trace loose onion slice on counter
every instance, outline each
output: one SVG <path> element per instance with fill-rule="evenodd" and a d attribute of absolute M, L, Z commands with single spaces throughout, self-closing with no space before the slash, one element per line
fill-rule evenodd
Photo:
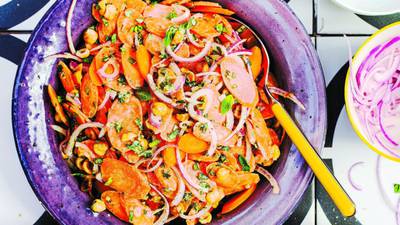
<path fill-rule="evenodd" d="M 354 168 L 363 164 L 365 163 L 361 161 L 354 163 L 350 168 L 348 171 L 348 179 L 350 183 L 353 187 L 354 188 L 359 191 L 362 191 L 362 188 L 354 182 L 353 175 L 352 177 L 352 172 Z"/>

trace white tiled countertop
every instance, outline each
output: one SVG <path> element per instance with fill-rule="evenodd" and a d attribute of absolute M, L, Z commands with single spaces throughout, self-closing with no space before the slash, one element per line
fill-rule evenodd
<path fill-rule="evenodd" d="M 400 164 L 381 158 L 381 174 L 383 190 L 388 196 L 389 202 L 383 201 L 382 192 L 378 186 L 376 171 L 377 155 L 364 145 L 352 129 L 343 107 L 336 110 L 337 114 L 337 121 L 336 126 L 332 126 L 332 145 L 327 144 L 323 151 L 322 157 L 333 166 L 334 173 L 356 203 L 357 211 L 355 218 L 344 220 L 334 208 L 317 182 L 313 182 L 309 190 L 305 195 L 301 204 L 287 224 L 291 225 L 301 224 L 306 225 L 353 224 L 374 225 L 378 224 L 391 225 L 396 225 L 395 213 L 389 206 L 397 204 L 400 195 L 393 192 L 393 183 L 400 183 Z M 11 102 L 12 88 L 20 56 L 32 30 L 43 15 L 55 0 L 36 0 L 31 3 L 38 7 L 31 7 L 29 0 L 0 0 L 0 83 L 2 87 L 0 94 L 1 115 L 0 120 L 0 143 L 2 154 L 0 166 L 0 198 L 2 202 L 0 206 L 0 224 L 26 225 L 35 223 L 44 211 L 29 185 L 21 167 L 16 151 L 11 126 Z M 290 0 L 289 5 L 300 19 L 314 42 L 325 74 L 326 85 L 333 87 L 341 82 L 344 70 L 338 72 L 348 61 L 347 44 L 342 34 L 349 35 L 352 51 L 356 51 L 366 38 L 378 29 L 359 16 L 336 5 L 329 0 Z M 355 181 L 362 187 L 364 191 L 357 191 L 350 185 L 347 174 L 351 165 L 360 161 L 365 163 L 353 171 Z M 2 23 L 5 15 L 12 15 L 7 22 L 21 21 L 15 18 L 25 17 L 22 21 L 5 28 Z M 342 99 L 344 94 L 331 88 L 332 92 L 327 93 Z M 12 4 L 17 8 L 8 7 L 16 11 L 4 13 L 6 8 Z M 336 119 L 332 116 L 330 123 Z"/>

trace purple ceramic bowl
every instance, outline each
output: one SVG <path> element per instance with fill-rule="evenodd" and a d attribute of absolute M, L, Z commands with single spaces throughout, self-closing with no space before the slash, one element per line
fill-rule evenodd
<path fill-rule="evenodd" d="M 24 58 L 19 68 L 15 81 L 12 103 L 14 137 L 22 166 L 29 181 L 37 196 L 47 210 L 62 224 L 74 225 L 85 224 L 124 224 L 118 219 L 106 212 L 95 216 L 88 208 L 90 200 L 86 194 L 80 191 L 76 179 L 72 177 L 68 167 L 58 150 L 56 134 L 48 125 L 55 123 L 50 113 L 51 106 L 44 87 L 49 83 L 58 87 L 55 74 L 55 61 L 42 61 L 43 56 L 66 51 L 67 45 L 65 34 L 65 20 L 71 0 L 60 0 L 55 3 L 40 22 L 31 36 Z M 295 93 L 308 109 L 303 111 L 291 104 L 286 105 L 289 110 L 313 145 L 318 149 L 322 149 L 326 128 L 326 104 L 324 79 L 318 58 L 310 39 L 302 25 L 283 0 L 219 0 L 221 4 L 237 12 L 237 16 L 257 31 L 268 48 L 274 71 L 281 85 L 286 89 Z M 233 212 L 219 219 L 215 219 L 212 224 L 282 224 L 293 211 L 313 177 L 312 173 L 300 154 L 288 139 L 284 141 L 281 158 L 271 170 L 281 186 L 281 192 L 278 196 L 271 194 L 271 187 L 267 182 L 261 181 L 255 192 L 246 203 Z M 90 15 L 92 0 L 78 0 L 72 23 L 74 40 L 77 41 L 85 27 L 89 26 L 93 21 Z"/>

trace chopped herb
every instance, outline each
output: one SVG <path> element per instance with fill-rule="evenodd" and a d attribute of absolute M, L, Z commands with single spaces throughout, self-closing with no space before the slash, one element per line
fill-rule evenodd
<path fill-rule="evenodd" d="M 160 143 L 162 142 L 158 139 L 157 139 L 153 140 L 153 141 L 149 143 L 149 147 L 152 148 L 157 147 L 159 143 Z"/>
<path fill-rule="evenodd" d="M 136 96 L 140 99 L 138 100 L 145 101 L 150 101 L 152 98 L 151 93 L 147 90 L 143 89 L 139 89 L 135 91 Z"/>
<path fill-rule="evenodd" d="M 100 10 L 101 7 L 100 6 L 97 2 L 95 5 L 95 9 L 98 10 Z"/>
<path fill-rule="evenodd" d="M 93 61 L 93 56 L 88 56 L 87 58 L 83 58 L 82 61 L 85 63 L 89 63 L 87 64 L 91 63 L 92 59 Z"/>
<path fill-rule="evenodd" d="M 144 28 L 142 25 L 136 25 L 135 27 L 131 28 L 131 31 L 137 33 L 141 32 Z"/>
<path fill-rule="evenodd" d="M 79 177 L 85 177 L 85 174 L 81 173 L 73 173 L 72 176 Z"/>
<path fill-rule="evenodd" d="M 95 164 L 101 164 L 103 161 L 103 159 L 101 158 L 96 158 L 94 161 Z"/>
<path fill-rule="evenodd" d="M 400 184 L 394 184 L 394 192 L 396 193 L 400 193 Z"/>
<path fill-rule="evenodd" d="M 211 66 L 213 64 L 214 60 L 209 56 L 205 56 L 205 60 L 208 66 Z"/>
<path fill-rule="evenodd" d="M 172 19 L 177 17 L 178 16 L 175 10 L 172 11 L 168 14 L 166 18 L 169 20 L 173 20 Z"/>
<path fill-rule="evenodd" d="M 230 148 L 227 146 L 221 146 L 221 148 L 220 149 L 224 151 L 229 151 Z"/>
<path fill-rule="evenodd" d="M 76 140 L 78 141 L 76 142 L 81 142 L 86 140 L 89 138 L 85 135 L 81 135 L 83 136 L 79 136 Z"/>
<path fill-rule="evenodd" d="M 197 177 L 198 179 L 203 181 L 208 179 L 208 177 L 202 173 L 199 173 Z"/>
<path fill-rule="evenodd" d="M 221 55 L 222 55 L 222 49 L 218 46 L 217 45 L 214 49 L 213 47 L 212 54 Z"/>
<path fill-rule="evenodd" d="M 184 201 L 189 201 L 192 197 L 193 196 L 192 193 L 188 192 L 185 192 L 183 198 Z"/>
<path fill-rule="evenodd" d="M 57 99 L 59 103 L 62 103 L 63 101 L 63 97 L 61 96 L 57 96 Z"/>
<path fill-rule="evenodd" d="M 138 23 L 143 23 L 144 21 L 144 19 L 142 18 L 137 18 L 136 21 Z"/>
<path fill-rule="evenodd" d="M 135 64 L 136 62 L 136 60 L 131 57 L 130 58 L 129 56 L 128 61 L 130 64 Z"/>
<path fill-rule="evenodd" d="M 110 58 L 110 56 L 105 55 L 102 60 L 103 62 L 107 62 Z"/>
<path fill-rule="evenodd" d="M 225 26 L 221 23 L 220 23 L 216 25 L 215 24 L 215 29 L 220 33 L 226 32 L 227 30 Z"/>
<path fill-rule="evenodd" d="M 166 32 L 166 34 L 164 40 L 164 44 L 165 46 L 169 46 L 171 43 L 175 35 L 175 34 L 178 30 L 178 28 L 174 26 L 170 26 Z"/>
<path fill-rule="evenodd" d="M 197 163 L 196 161 L 193 165 L 193 169 L 196 170 L 196 171 L 200 169 L 198 161 Z"/>
<path fill-rule="evenodd" d="M 126 52 L 126 48 L 123 46 L 121 46 L 120 49 L 121 52 L 124 53 Z"/>
<path fill-rule="evenodd" d="M 120 91 L 118 94 L 118 99 L 120 103 L 124 103 L 128 101 L 130 97 L 131 93 L 128 91 Z"/>
<path fill-rule="evenodd" d="M 135 152 L 138 156 L 142 156 L 143 157 L 148 158 L 152 156 L 152 151 L 150 150 L 145 150 L 141 144 L 136 139 L 131 145 L 127 145 L 127 148 Z"/>
<path fill-rule="evenodd" d="M 162 170 L 162 176 L 167 179 L 169 179 L 171 176 L 172 175 L 168 172 L 170 171 L 164 170 Z"/>
<path fill-rule="evenodd" d="M 135 121 L 136 125 L 138 126 L 140 130 L 143 130 L 143 126 L 142 122 L 140 118 L 136 118 Z"/>
<path fill-rule="evenodd" d="M 105 26 L 108 26 L 109 24 L 109 23 L 106 19 L 102 18 L 102 21 Z"/>
<path fill-rule="evenodd" d="M 215 171 L 212 169 L 208 171 L 208 174 L 211 176 L 215 176 Z"/>
<path fill-rule="evenodd" d="M 117 39 L 116 33 L 115 35 L 114 33 L 111 37 L 111 41 L 112 43 L 116 43 Z"/>
<path fill-rule="evenodd" d="M 119 76 L 118 81 L 117 79 L 118 83 L 118 84 L 122 86 L 127 84 L 127 82 L 124 76 Z"/>
<path fill-rule="evenodd" d="M 185 102 L 185 100 L 177 100 L 176 103 L 180 104 L 184 104 Z"/>
<path fill-rule="evenodd" d="M 207 189 L 207 191 L 210 187 L 211 186 L 207 183 L 203 181 L 201 181 L 200 183 L 199 181 L 199 186 L 204 189 Z"/>
<path fill-rule="evenodd" d="M 110 40 L 110 36 L 108 35 L 105 36 L 106 41 L 109 41 Z"/>
<path fill-rule="evenodd" d="M 199 126 L 200 131 L 203 133 L 205 133 L 208 129 L 208 124 L 206 123 L 200 123 Z"/>
<path fill-rule="evenodd" d="M 160 55 L 161 60 L 162 59 L 165 59 L 169 56 L 164 52 L 163 51 Z"/>
<path fill-rule="evenodd" d="M 226 156 L 223 154 L 222 153 L 219 159 L 219 160 L 221 163 L 225 163 L 227 160 Z"/>
<path fill-rule="evenodd" d="M 134 212 L 133 211 L 129 211 L 129 222 L 132 222 L 134 218 Z"/>
<path fill-rule="evenodd" d="M 179 130 L 177 127 L 169 134 L 168 135 L 168 139 L 170 140 L 174 140 L 177 136 L 179 134 Z"/>
<path fill-rule="evenodd" d="M 225 97 L 221 103 L 220 112 L 224 115 L 230 111 L 231 110 L 234 103 L 234 98 L 230 93 L 229 95 Z"/>
<path fill-rule="evenodd" d="M 113 181 L 112 177 L 108 177 L 110 178 L 103 184 L 107 186 L 111 185 L 111 184 Z"/>
<path fill-rule="evenodd" d="M 238 157 L 240 165 L 242 166 L 242 170 L 245 171 L 249 172 L 250 170 L 250 166 L 249 166 L 247 161 L 240 153 Z"/>
<path fill-rule="evenodd" d="M 122 123 L 120 122 L 114 122 L 111 124 L 114 129 L 115 129 L 117 133 L 121 132 L 122 128 Z"/>
<path fill-rule="evenodd" d="M 244 25 L 241 25 L 236 31 L 240 34 L 241 33 L 248 28 Z"/>

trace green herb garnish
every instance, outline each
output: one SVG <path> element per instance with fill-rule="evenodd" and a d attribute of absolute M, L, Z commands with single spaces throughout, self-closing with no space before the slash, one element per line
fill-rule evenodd
<path fill-rule="evenodd" d="M 177 17 L 177 14 L 175 10 L 172 11 L 168 14 L 166 18 L 169 20 L 173 20 L 172 19 Z"/>
<path fill-rule="evenodd" d="M 117 39 L 117 35 L 115 34 L 114 33 L 111 37 L 111 41 L 112 43 L 116 43 Z"/>
<path fill-rule="evenodd" d="M 233 96 L 229 94 L 229 95 L 225 97 L 221 103 L 221 106 L 220 111 L 223 115 L 225 114 L 231 110 L 234 103 L 234 98 Z"/>
<path fill-rule="evenodd" d="M 128 91 L 122 91 L 118 93 L 118 99 L 120 103 L 124 103 L 128 101 L 130 97 L 131 93 Z"/>
<path fill-rule="evenodd" d="M 136 125 L 138 126 L 140 130 L 143 130 L 143 126 L 142 122 L 140 118 L 136 118 L 135 121 Z"/>
<path fill-rule="evenodd" d="M 164 44 L 165 46 L 169 46 L 171 43 L 175 35 L 175 34 L 178 30 L 178 28 L 174 26 L 170 26 L 166 32 L 166 34 L 164 40 Z"/>
<path fill-rule="evenodd" d="M 139 89 L 135 91 L 136 96 L 140 99 L 138 100 L 145 101 L 150 101 L 152 98 L 151 93 L 147 90 L 143 89 Z"/>
<path fill-rule="evenodd" d="M 396 193 L 400 193 L 400 184 L 394 184 L 394 192 Z"/>
<path fill-rule="evenodd" d="M 110 178 L 103 184 L 107 186 L 111 185 L 111 184 L 113 181 L 112 177 L 108 177 Z"/>
<path fill-rule="evenodd" d="M 220 33 L 226 32 L 227 30 L 223 24 L 221 23 L 216 25 L 215 24 L 215 29 Z"/>
<path fill-rule="evenodd" d="M 197 171 L 200 169 L 198 161 L 197 163 L 196 161 L 193 165 L 193 169 Z"/>
<path fill-rule="evenodd" d="M 120 122 L 114 122 L 111 124 L 114 129 L 115 129 L 117 133 L 121 132 L 122 128 L 122 123 Z"/>
<path fill-rule="evenodd" d="M 249 172 L 250 170 L 250 166 L 249 166 L 247 161 L 240 153 L 238 157 L 240 165 L 242 166 L 242 170 L 245 171 Z"/>
<path fill-rule="evenodd" d="M 99 165 L 100 164 L 104 161 L 103 160 L 102 158 L 96 158 L 94 161 L 94 163 Z"/>
<path fill-rule="evenodd" d="M 158 139 L 157 139 L 153 140 L 153 141 L 149 143 L 149 147 L 152 148 L 157 147 L 159 143 L 160 145 L 161 141 Z"/>

